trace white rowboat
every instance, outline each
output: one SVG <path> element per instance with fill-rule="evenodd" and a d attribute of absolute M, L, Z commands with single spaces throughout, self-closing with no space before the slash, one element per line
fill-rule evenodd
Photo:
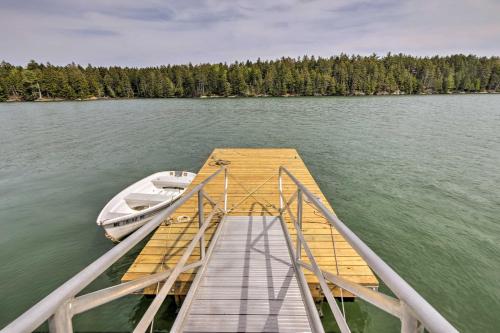
<path fill-rule="evenodd" d="M 196 175 L 194 173 L 183 171 L 165 171 L 153 174 L 131 185 L 115 196 L 112 200 L 108 202 L 99 215 L 96 223 L 104 228 L 106 236 L 116 243 L 152 219 L 160 211 L 171 204 L 183 194 Z"/>

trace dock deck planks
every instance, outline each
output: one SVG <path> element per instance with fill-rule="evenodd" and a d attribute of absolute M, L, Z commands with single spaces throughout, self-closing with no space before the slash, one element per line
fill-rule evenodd
<path fill-rule="evenodd" d="M 295 149 L 267 149 L 253 148 L 231 149 L 214 149 L 187 191 L 201 182 L 219 168 L 217 161 L 224 160 L 229 162 L 228 210 L 230 216 L 269 215 L 279 216 L 278 169 L 282 164 L 328 207 L 331 208 L 328 202 Z M 306 200 L 303 206 L 303 233 L 317 261 L 321 268 L 334 274 L 338 272 L 342 277 L 366 286 L 378 287 L 378 280 L 366 263 L 343 238 Z M 197 199 L 195 195 L 176 211 L 169 224 L 160 225 L 123 277 L 121 281 L 128 281 L 174 267 L 184 250 L 198 230 L 197 209 Z M 223 197 L 224 177 L 222 172 L 205 187 L 205 191 L 216 201 Z M 190 283 L 194 278 L 196 271 L 192 271 L 180 275 L 172 290 L 172 294 L 185 295 L 189 289 Z M 318 281 L 311 272 L 304 271 L 305 275 L 314 297 L 320 297 Z M 290 197 L 297 187 L 284 175 L 283 190 L 286 197 Z M 207 242 L 214 233 L 218 220 L 205 231 Z M 292 239 L 296 233 L 287 214 L 284 214 Z M 204 208 L 205 217 L 211 212 L 212 206 L 205 199 Z M 195 262 L 199 257 L 199 249 L 195 249 L 188 262 Z M 144 294 L 154 294 L 158 287 L 152 286 L 144 290 Z M 178 216 L 189 217 L 189 222 L 178 223 Z M 308 263 L 307 256 L 303 252 L 303 260 Z M 292 205 L 292 211 L 296 213 L 296 205 Z M 338 291 L 333 289 L 335 296 L 339 295 Z M 343 296 L 350 296 L 345 291 Z M 337 261 L 334 254 L 334 243 Z"/>

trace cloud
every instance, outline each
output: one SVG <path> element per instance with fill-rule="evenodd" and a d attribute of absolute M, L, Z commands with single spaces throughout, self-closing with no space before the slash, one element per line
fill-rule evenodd
<path fill-rule="evenodd" d="M 397 1 L 360 1 L 356 2 L 356 1 L 345 4 L 338 7 L 334 9 L 335 12 L 348 13 L 352 14 L 355 13 L 357 14 L 368 11 L 382 11 L 394 9 L 395 7 L 399 7 L 404 3 Z"/>
<path fill-rule="evenodd" d="M 83 28 L 85 29 L 62 29 L 61 31 L 62 33 L 74 36 L 91 37 L 112 37 L 120 35 L 119 34 L 119 33 L 114 31 L 101 29 Z"/>
<path fill-rule="evenodd" d="M 341 53 L 384 54 L 389 51 L 421 55 L 460 53 L 475 53 L 481 55 L 500 55 L 500 24 L 497 16 L 500 11 L 500 3 L 495 0 L 444 0 L 440 1 L 422 0 L 383 0 L 377 1 L 355 0 L 277 1 L 252 0 L 192 0 L 174 1 L 152 0 L 85 0 L 27 0 L 23 1 L 3 0 L 0 4 L 0 29 L 10 32 L 0 35 L 0 41 L 3 45 L 1 57 L 15 64 L 23 64 L 32 59 L 64 65 L 72 61 L 83 64 L 144 66 L 171 63 L 186 63 L 215 62 L 305 55 L 328 56 Z"/>
<path fill-rule="evenodd" d="M 143 21 L 168 21 L 173 19 L 175 15 L 173 11 L 168 8 L 128 8 L 122 9 L 105 11 L 101 11 L 102 13 L 107 15 L 114 16 L 122 18 Z"/>

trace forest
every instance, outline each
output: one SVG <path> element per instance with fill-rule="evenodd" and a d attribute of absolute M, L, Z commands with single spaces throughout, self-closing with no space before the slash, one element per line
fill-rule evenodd
<path fill-rule="evenodd" d="M 32 60 L 25 67 L 12 65 L 4 61 L 0 63 L 0 101 L 73 100 L 112 98 L 160 98 L 183 97 L 278 96 L 303 96 L 415 94 L 428 94 L 500 92 L 500 57 L 480 57 L 473 55 L 460 55 L 425 57 L 418 57 L 400 54 L 394 55 L 390 53 L 382 57 L 376 55 L 364 56 L 343 54 L 326 58 L 310 56 L 295 58 L 284 57 L 276 60 L 236 62 L 232 63 L 171 65 L 139 68 L 131 67 L 96 67 L 91 65 L 83 66 L 74 63 L 64 66 L 56 66 L 49 63 L 43 64 Z"/>

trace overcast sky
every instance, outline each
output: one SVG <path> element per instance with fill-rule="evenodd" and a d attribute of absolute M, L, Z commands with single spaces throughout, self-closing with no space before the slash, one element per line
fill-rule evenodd
<path fill-rule="evenodd" d="M 31 59 L 61 65 L 73 62 L 82 64 L 144 66 L 172 63 L 231 62 L 237 60 L 273 59 L 283 56 L 297 57 L 303 55 L 329 56 L 341 53 L 368 55 L 375 52 L 382 55 L 388 52 L 427 55 L 459 53 L 485 55 L 500 55 L 500 0 L 411 0 L 407 1 L 307 0 L 297 1 L 179 0 L 175 1 L 139 0 L 0 0 L 0 58 L 14 64 L 24 64 Z"/>

